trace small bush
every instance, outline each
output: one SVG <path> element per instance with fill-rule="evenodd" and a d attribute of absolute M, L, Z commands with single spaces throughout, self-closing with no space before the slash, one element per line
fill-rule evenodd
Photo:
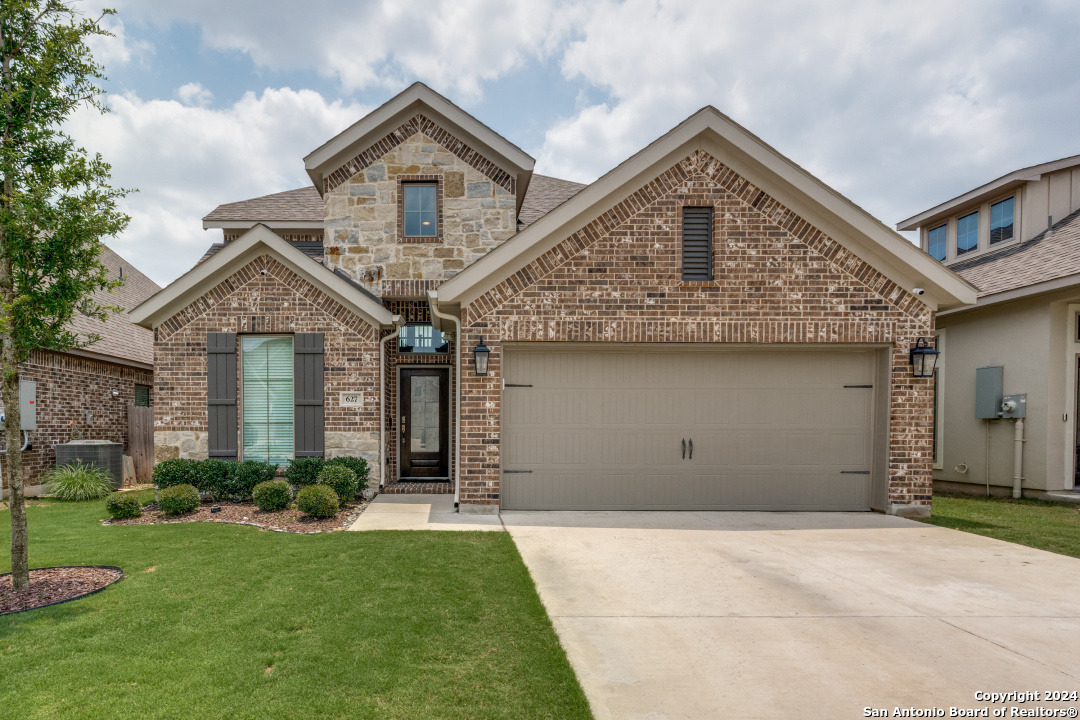
<path fill-rule="evenodd" d="M 338 497 L 341 505 L 352 501 L 355 497 L 359 487 L 355 473 L 343 464 L 334 464 L 328 463 L 318 475 L 318 484 L 327 486 L 334 490 Z"/>
<path fill-rule="evenodd" d="M 44 479 L 47 486 L 47 492 L 60 500 L 75 501 L 98 499 L 103 498 L 113 491 L 111 476 L 104 470 L 92 465 L 85 465 L 78 461 L 73 464 L 58 467 L 48 472 Z"/>
<path fill-rule="evenodd" d="M 326 462 L 321 458 L 315 457 L 306 457 L 293 459 L 284 473 L 287 479 L 295 488 L 302 488 L 311 485 L 317 484 L 319 474 Z"/>
<path fill-rule="evenodd" d="M 155 464 L 153 471 L 153 482 L 159 490 L 178 485 L 185 484 L 196 486 L 198 480 L 197 475 L 198 461 L 187 459 L 168 459 Z"/>
<path fill-rule="evenodd" d="M 165 515 L 180 515 L 192 512 L 200 505 L 200 495 L 197 489 L 189 484 L 172 485 L 158 492 L 158 505 Z"/>
<path fill-rule="evenodd" d="M 275 511 L 287 508 L 292 499 L 291 488 L 287 482 L 280 480 L 271 480 L 260 482 L 254 486 L 252 493 L 254 504 L 263 511 Z"/>
<path fill-rule="evenodd" d="M 193 462 L 194 468 L 195 481 L 191 483 L 199 492 L 208 494 L 215 500 L 231 497 L 235 494 L 235 484 L 237 469 L 237 462 L 213 458 Z"/>
<path fill-rule="evenodd" d="M 237 464 L 234 479 L 234 483 L 229 496 L 238 501 L 247 501 L 252 499 L 254 488 L 261 483 L 271 481 L 275 478 L 277 471 L 277 464 L 252 460 L 248 460 Z"/>
<path fill-rule="evenodd" d="M 367 488 L 369 473 L 369 466 L 365 459 L 357 457 L 338 457 L 326 461 L 325 465 L 328 466 L 340 465 L 348 468 L 355 474 L 358 484 L 357 492 L 361 491 Z"/>
<path fill-rule="evenodd" d="M 333 517 L 339 509 L 338 497 L 334 490 L 328 486 L 316 484 L 304 487 L 297 493 L 297 506 L 300 511 L 310 516 L 318 518 L 326 518 Z"/>
<path fill-rule="evenodd" d="M 131 492 L 124 493 L 120 492 L 115 492 L 108 496 L 105 502 L 105 506 L 111 517 L 117 519 L 125 519 L 137 517 L 142 514 L 142 505 L 139 499 L 135 493 Z"/>

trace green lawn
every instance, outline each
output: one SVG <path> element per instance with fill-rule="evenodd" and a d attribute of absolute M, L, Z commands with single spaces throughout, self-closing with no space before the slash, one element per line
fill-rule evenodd
<path fill-rule="evenodd" d="M 1017 500 L 976 496 L 935 493 L 933 498 L 932 517 L 924 522 L 944 527 L 953 528 L 1075 557 L 1080 557 L 1080 504 L 1055 503 L 1031 499 Z"/>
<path fill-rule="evenodd" d="M 0 714 L 9 718 L 590 718 L 587 704 L 513 542 L 506 533 L 401 532 L 337 533 L 309 536 L 267 532 L 255 528 L 205 523 L 102 528 L 103 503 L 49 503 L 30 508 L 31 567 L 67 564 L 112 564 L 124 568 L 127 578 L 99 594 L 59 606 L 0 618 Z M 0 512 L 0 572 L 10 570 L 10 520 L 6 510 Z"/>

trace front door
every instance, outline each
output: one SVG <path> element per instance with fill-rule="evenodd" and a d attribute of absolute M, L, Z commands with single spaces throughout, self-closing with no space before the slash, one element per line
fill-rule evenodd
<path fill-rule="evenodd" d="M 449 372 L 447 368 L 403 368 L 400 372 L 400 427 L 399 438 L 400 480 L 437 479 L 449 479 Z"/>

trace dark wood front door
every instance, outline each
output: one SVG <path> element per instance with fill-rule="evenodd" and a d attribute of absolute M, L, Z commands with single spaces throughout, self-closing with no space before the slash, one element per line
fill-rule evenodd
<path fill-rule="evenodd" d="M 400 462 L 400 476 L 401 480 L 444 478 L 449 479 L 449 372 L 447 368 L 406 368 L 400 370 L 400 430 L 399 434 Z"/>

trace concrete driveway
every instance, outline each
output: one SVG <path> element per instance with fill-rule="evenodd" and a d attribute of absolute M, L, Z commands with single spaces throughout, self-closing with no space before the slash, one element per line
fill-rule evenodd
<path fill-rule="evenodd" d="M 973 698 L 975 692 L 1080 690 L 1080 560 L 878 514 L 509 512 L 501 517 L 518 545 L 598 718 L 862 718 L 865 708 L 924 708 L 987 707 Z M 1022 707 L 1080 707 L 1080 703 L 1027 703 Z"/>

